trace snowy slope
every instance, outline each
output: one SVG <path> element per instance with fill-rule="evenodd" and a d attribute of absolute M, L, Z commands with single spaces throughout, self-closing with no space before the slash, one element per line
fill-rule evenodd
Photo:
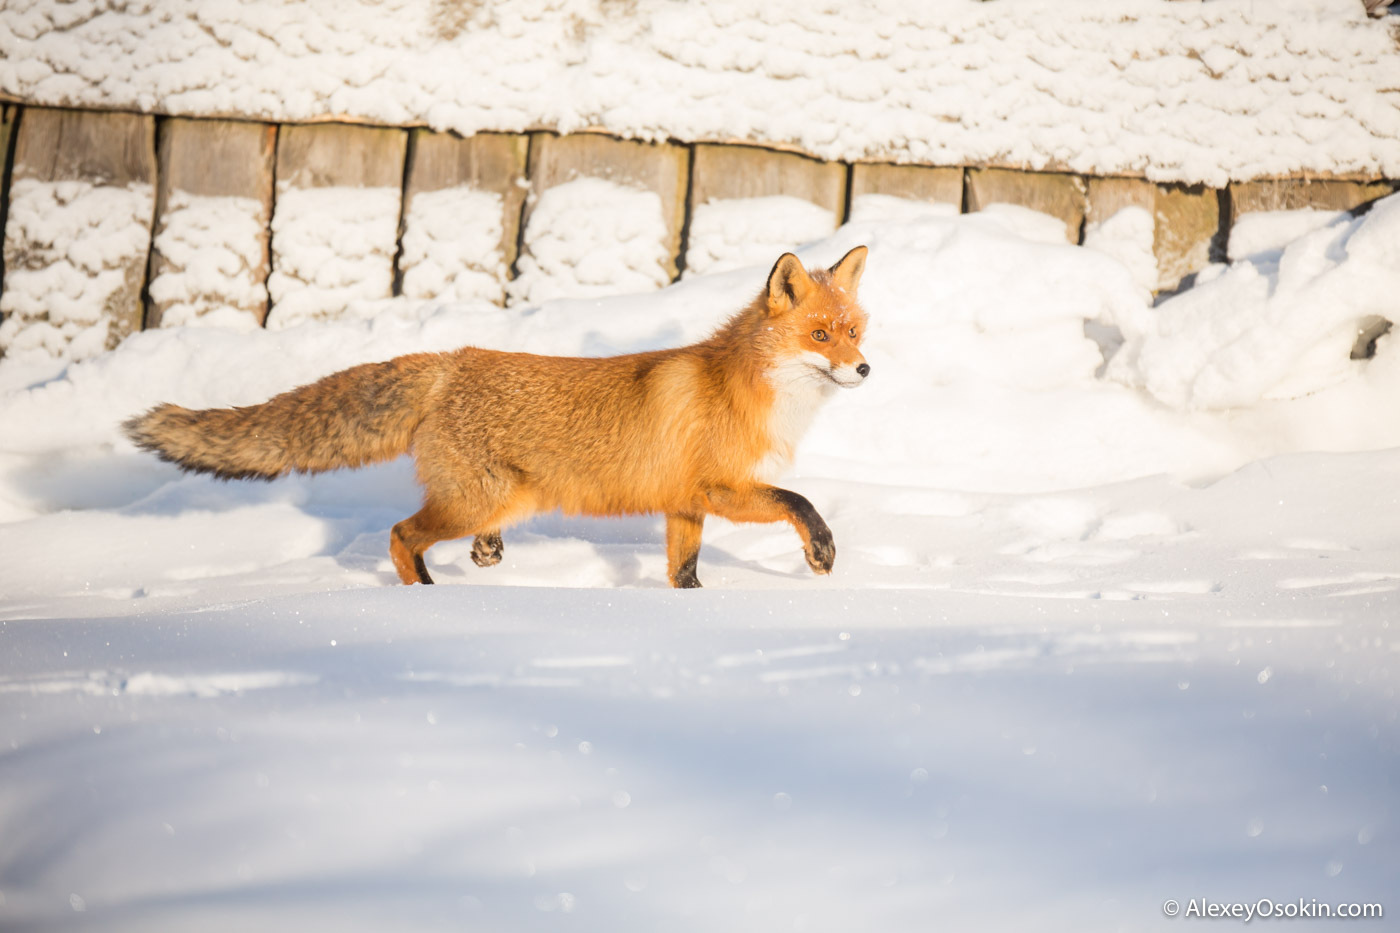
<path fill-rule="evenodd" d="M 193 4 L 170 0 L 123 4 L 12 0 L 0 14 L 0 91 L 28 103 L 296 121 L 338 117 L 387 125 L 421 124 L 460 133 L 545 127 L 567 132 L 595 126 L 627 138 L 748 141 L 793 146 L 825 159 L 903 161 L 948 165 L 997 163 L 1105 175 L 1143 173 L 1156 180 L 1221 185 L 1233 179 L 1318 172 L 1400 176 L 1400 62 L 1389 23 L 1366 18 L 1360 0 L 1170 2 L 1166 0 L 889 0 L 853 5 L 790 0 L 680 4 L 671 0 L 508 0 L 496 3 L 383 0 Z"/>
<path fill-rule="evenodd" d="M 440 587 L 398 587 L 386 553 L 387 529 L 418 506 L 409 462 L 256 485 L 182 476 L 122 441 L 118 421 L 162 399 L 194 406 L 245 404 L 359 361 L 471 343 L 552 353 L 608 353 L 694 341 L 755 293 L 772 260 L 648 293 L 520 307 L 360 301 L 345 319 L 246 332 L 181 327 L 144 332 L 87 362 L 0 362 L 0 878 L 0 925 L 7 929 L 266 930 L 923 930 L 932 916 L 955 930 L 1157 929 L 1164 901 L 1385 903 L 1400 861 L 1392 780 L 1400 755 L 1394 619 L 1400 592 L 1400 420 L 1400 349 L 1385 335 L 1371 360 L 1351 360 L 1331 329 L 1373 309 L 1400 272 L 1400 195 L 1209 277 L 1194 290 L 1152 309 L 1128 265 L 1133 224 L 1104 225 L 1099 250 L 1066 245 L 1051 219 L 1012 209 L 961 216 L 880 201 L 801 257 L 828 264 L 859 242 L 872 246 L 860 296 L 870 313 L 869 382 L 830 401 L 782 482 L 814 501 L 837 535 L 836 573 L 813 578 L 789 529 L 707 521 L 698 592 L 666 590 L 661 520 L 540 517 L 507 532 L 501 566 L 475 568 L 468 541 L 439 544 L 427 556 Z M 1301 356 L 1327 363 L 1316 386 L 1268 380 Z M 1336 305 L 1320 318 L 1296 310 L 1321 289 Z M 1249 367 L 1231 359 L 1225 331 L 1245 337 Z M 1312 921 L 1308 929 L 1353 929 L 1356 922 Z"/>

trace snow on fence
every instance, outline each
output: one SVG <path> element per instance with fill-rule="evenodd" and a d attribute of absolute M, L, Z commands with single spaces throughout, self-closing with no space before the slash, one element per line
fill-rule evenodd
<path fill-rule="evenodd" d="M 156 235 L 151 248 L 145 327 L 174 326 L 200 323 L 247 327 L 264 325 L 268 310 L 267 281 L 270 269 L 270 225 L 273 196 L 272 177 L 276 127 L 252 123 L 171 119 L 161 124 L 158 154 L 159 174 Z"/>
<path fill-rule="evenodd" d="M 1355 208 L 1395 190 L 1393 181 L 1289 178 L 1230 183 L 1226 188 L 971 165 L 962 167 L 830 162 L 750 145 L 649 143 L 592 133 L 456 134 L 329 123 L 290 125 L 7 106 L 3 277 L 0 281 L 0 353 L 86 357 L 102 351 L 136 328 L 194 324 L 274 328 L 365 311 L 389 297 L 518 305 L 658 289 L 679 277 L 769 263 L 776 254 L 827 235 L 846 220 L 1019 206 L 1037 211 L 1046 235 L 1114 251 L 1146 292 L 1171 290 L 1212 261 L 1247 254 L 1272 228 Z M 1269 216 L 1270 223 L 1241 224 L 1250 215 Z"/>
<path fill-rule="evenodd" d="M 691 143 L 745 141 L 834 161 L 1011 167 L 1212 186 L 1270 176 L 1345 174 L 1373 177 L 1400 175 L 1400 107 L 1394 18 L 1369 19 L 1360 0 L 994 0 L 912 0 L 815 4 L 807 0 L 701 3 L 649 0 L 445 0 L 385 3 L 380 0 L 245 0 L 236 4 L 149 0 L 138 4 L 8 0 L 0 24 L 0 97 L 27 104 L 298 123 L 324 121 L 433 129 L 458 133 L 602 130 L 620 138 Z"/>
<path fill-rule="evenodd" d="M 1400 174 L 1400 37 L 1395 17 L 1370 18 L 1357 0 L 1119 0 L 896 0 L 822 7 L 803 0 L 711 5 L 654 0 L 439 0 L 395 5 L 391 17 L 376 0 L 194 4 L 165 0 L 133 5 L 12 0 L 0 16 L 0 94 L 5 161 L 0 213 L 5 241 L 0 276 L 0 352 L 90 356 L 137 328 L 186 324 L 283 327 L 367 308 L 388 297 L 515 304 L 658 288 L 677 278 L 761 263 L 848 220 L 1014 204 L 1058 219 L 1068 240 L 1113 251 L 1146 291 L 1173 290 L 1212 260 L 1244 254 L 1273 227 L 1311 222 L 1274 211 L 1348 210 L 1390 192 Z M 1250 224 L 1227 246 L 1235 222 L 1266 211 L 1275 221 Z"/>

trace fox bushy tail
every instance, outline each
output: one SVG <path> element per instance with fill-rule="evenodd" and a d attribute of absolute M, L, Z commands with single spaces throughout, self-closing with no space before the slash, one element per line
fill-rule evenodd
<path fill-rule="evenodd" d="M 384 362 L 359 365 L 279 395 L 265 403 L 247 407 L 193 410 L 165 403 L 124 423 L 123 428 L 133 443 L 188 471 L 208 473 L 223 479 L 259 478 L 269 480 L 289 472 L 319 472 L 391 459 L 408 451 L 416 429 L 428 412 L 444 361 L 438 354 L 413 354 Z"/>

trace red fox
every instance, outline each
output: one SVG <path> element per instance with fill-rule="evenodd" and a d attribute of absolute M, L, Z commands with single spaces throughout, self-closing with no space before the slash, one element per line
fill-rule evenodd
<path fill-rule="evenodd" d="M 809 567 L 821 575 L 832 570 L 836 551 L 830 529 L 804 496 L 766 483 L 786 466 L 820 404 L 837 389 L 859 386 L 871 371 L 859 349 L 868 319 L 855 297 L 868 249 L 853 248 L 832 268 L 807 271 L 790 252 L 777 260 L 760 295 L 710 337 L 692 346 L 603 358 L 552 357 L 465 347 L 448 353 L 418 353 L 344 370 L 255 406 L 195 411 L 166 403 L 123 424 L 133 443 L 184 469 L 226 479 L 272 479 L 292 471 L 318 472 L 388 460 L 412 450 L 424 494 L 422 510 L 392 527 L 389 554 L 403 583 L 432 583 L 423 555 L 436 542 L 473 535 L 472 561 L 485 568 L 502 560 L 501 528 L 541 511 L 601 516 L 664 513 L 669 579 L 674 588 L 699 587 L 697 561 L 704 517 L 712 514 L 737 522 L 788 522 L 798 531 Z"/>

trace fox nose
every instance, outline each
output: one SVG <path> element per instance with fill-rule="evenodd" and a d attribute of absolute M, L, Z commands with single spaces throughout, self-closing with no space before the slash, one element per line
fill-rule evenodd
<path fill-rule="evenodd" d="M 868 363 L 861 363 L 856 368 L 857 374 L 863 378 L 867 376 L 870 371 L 870 367 Z"/>

